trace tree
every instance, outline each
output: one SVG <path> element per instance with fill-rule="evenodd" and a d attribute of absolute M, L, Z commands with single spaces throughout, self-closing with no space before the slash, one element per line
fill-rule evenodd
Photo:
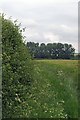
<path fill-rule="evenodd" d="M 71 44 L 67 45 L 69 44 L 64 44 L 64 59 L 69 59 L 73 56 L 74 56 L 75 49 L 73 48 Z"/>
<path fill-rule="evenodd" d="M 22 33 L 20 29 L 20 26 L 16 24 L 16 22 L 13 23 L 11 20 L 7 19 L 4 18 L 4 14 L 1 18 L 2 22 L 2 74 L 2 89 L 3 95 L 2 93 L 3 98 L 2 101 L 2 105 L 3 113 L 2 111 L 3 118 L 9 117 L 8 118 L 15 116 L 16 117 L 20 117 L 22 114 L 22 107 L 21 109 L 22 102 L 25 102 L 25 95 L 28 91 L 29 93 L 29 88 L 31 84 L 32 80 L 32 61 L 27 49 L 24 43 L 23 42 L 23 38 Z"/>
<path fill-rule="evenodd" d="M 46 45 L 43 43 L 42 42 L 39 47 L 39 44 L 40 43 L 28 42 L 27 45 L 28 49 L 29 48 L 31 55 L 35 58 L 39 58 L 44 59 L 42 58 L 53 59 L 69 59 L 73 58 L 75 50 L 72 46 L 71 44 L 67 44 L 57 43 L 49 43 Z"/>

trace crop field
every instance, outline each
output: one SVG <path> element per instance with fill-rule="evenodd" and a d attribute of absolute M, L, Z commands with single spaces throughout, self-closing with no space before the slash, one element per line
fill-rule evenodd
<path fill-rule="evenodd" d="M 31 94 L 30 93 L 28 100 L 27 98 L 27 103 L 24 104 L 27 105 L 27 111 L 24 112 L 27 114 L 24 114 L 28 117 L 35 118 L 77 118 L 78 116 L 78 104 L 77 93 L 78 75 L 78 61 L 75 60 L 71 61 L 73 60 L 34 60 L 34 85 L 33 83 Z"/>

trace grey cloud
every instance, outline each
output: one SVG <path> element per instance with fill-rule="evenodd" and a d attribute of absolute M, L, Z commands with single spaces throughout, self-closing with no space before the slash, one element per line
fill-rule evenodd
<path fill-rule="evenodd" d="M 78 42 L 77 37 L 77 24 L 78 19 L 77 10 L 77 2 L 75 0 L 71 0 L 71 3 L 70 0 L 66 3 L 60 2 L 62 3 L 55 3 L 55 1 L 52 5 L 49 1 L 49 4 L 45 2 L 43 3 L 45 4 L 27 4 L 24 1 L 22 5 L 20 1 L 20 5 L 17 1 L 12 2 L 12 5 L 11 2 L 12 1 L 6 0 L 1 6 L 4 12 L 6 13 L 13 18 L 17 19 L 22 23 L 22 27 L 26 27 L 27 29 L 25 33 L 27 42 L 28 41 L 40 42 L 46 42 L 44 43 L 50 42 L 48 38 L 47 40 L 44 36 L 44 32 L 45 34 L 49 33 L 53 33 L 52 34 L 59 37 L 59 41 L 62 42 L 72 43 L 73 45 Z M 69 30 L 62 29 L 61 25 L 64 25 L 72 29 L 72 31 L 67 31 Z"/>

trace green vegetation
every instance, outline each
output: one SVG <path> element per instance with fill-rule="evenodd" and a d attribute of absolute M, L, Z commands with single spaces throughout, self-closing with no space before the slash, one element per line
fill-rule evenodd
<path fill-rule="evenodd" d="M 1 16 L 0 19 L 0 120 L 2 117 L 2 97 L 1 93 L 2 87 L 2 50 L 1 37 L 2 29 L 2 25 Z"/>
<path fill-rule="evenodd" d="M 19 24 L 18 26 L 15 20 L 14 24 L 11 20 L 9 20 L 5 19 L 3 14 L 2 18 L 2 74 L 3 72 L 2 77 L 2 110 L 3 110 L 2 114 L 3 118 L 10 117 L 14 117 L 12 116 L 18 117 L 23 114 L 22 111 L 22 104 L 25 100 L 25 94 L 29 93 L 30 88 L 32 80 L 32 73 L 33 67 L 31 59 L 29 54 L 26 48 L 24 43 L 23 42 L 22 32 L 21 32 Z"/>
<path fill-rule="evenodd" d="M 2 107 L 3 111 L 2 112 L 3 118 L 54 118 L 77 118 L 78 116 L 78 103 L 77 96 L 78 76 L 78 61 L 74 60 L 31 60 L 31 57 L 26 48 L 25 44 L 23 43 L 22 30 L 20 30 L 20 26 L 16 24 L 16 20 L 14 23 L 10 20 L 5 19 L 3 15 L 1 18 L 2 22 L 2 74 L 2 97 L 3 95 L 2 102 Z"/>
<path fill-rule="evenodd" d="M 39 43 L 29 42 L 27 42 L 27 46 L 31 54 L 34 58 L 45 59 L 73 59 L 74 57 L 75 49 L 71 46 L 73 45 L 69 44 L 65 43 L 66 44 L 60 43 L 49 43 L 46 45 L 45 43 L 41 43 L 39 46 Z"/>
<path fill-rule="evenodd" d="M 78 105 L 77 94 L 78 74 L 78 61 L 66 60 L 35 60 L 35 64 L 34 77 L 35 81 L 33 87 L 32 92 L 29 99 L 27 100 L 30 100 L 26 103 L 28 106 L 28 117 L 32 117 L 47 118 L 77 118 L 78 116 Z"/>

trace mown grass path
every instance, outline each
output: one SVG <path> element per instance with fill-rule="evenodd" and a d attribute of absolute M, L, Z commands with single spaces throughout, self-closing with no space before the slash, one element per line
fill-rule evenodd
<path fill-rule="evenodd" d="M 37 118 L 69 118 L 67 117 L 73 118 L 77 118 L 78 116 L 78 106 L 77 93 L 78 75 L 78 61 L 74 60 L 73 61 L 71 60 L 34 60 L 34 84 L 33 84 L 31 93 L 27 101 L 28 110 L 27 111 L 27 115 L 28 117 Z"/>

